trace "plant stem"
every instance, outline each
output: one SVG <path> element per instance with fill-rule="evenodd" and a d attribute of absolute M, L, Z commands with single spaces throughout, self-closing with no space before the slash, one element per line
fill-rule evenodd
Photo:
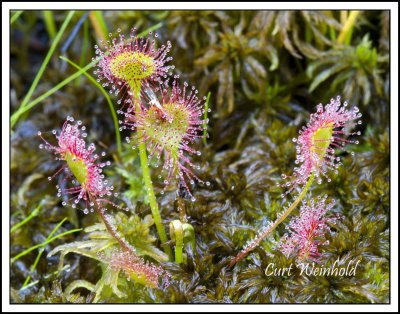
<path fill-rule="evenodd" d="M 118 242 L 124 250 L 136 255 L 135 250 L 124 238 L 119 235 L 116 229 L 111 222 L 107 216 L 105 215 L 104 210 L 101 209 L 96 206 L 95 208 L 101 219 L 104 223 L 108 231 Z"/>
<path fill-rule="evenodd" d="M 177 237 L 176 239 L 175 256 L 175 263 L 180 264 L 183 262 L 183 236 L 181 233 L 182 237 Z"/>
<path fill-rule="evenodd" d="M 168 241 L 165 229 L 162 223 L 161 217 L 158 206 L 155 196 L 149 169 L 145 143 L 143 142 L 138 143 L 139 153 L 142 171 L 145 186 L 147 193 L 152 214 L 156 227 L 159 236 L 165 253 L 172 259 L 172 250 L 166 242 Z M 138 98 L 132 97 L 135 104 L 136 114 L 139 114 L 141 110 L 140 106 L 140 102 L 137 100 L 140 96 L 140 89 L 138 90 L 136 84 L 136 90 L 133 94 Z M 139 139 L 141 136 L 139 133 Z M 137 132 L 140 133 L 139 129 Z"/>
<path fill-rule="evenodd" d="M 167 239 L 166 232 L 162 222 L 157 202 L 155 196 L 151 178 L 150 175 L 150 171 L 148 165 L 148 161 L 146 152 L 146 148 L 144 143 L 139 143 L 138 147 L 139 151 L 141 166 L 143 174 L 143 177 L 149 201 L 152 214 L 156 227 L 159 236 L 165 253 L 171 257 L 172 253 L 171 249 L 167 243 L 166 245 Z"/>
<path fill-rule="evenodd" d="M 184 233 L 181 221 L 177 220 L 175 220 L 170 223 L 170 234 L 172 239 L 175 240 L 175 262 L 178 264 L 183 263 L 183 253 L 184 237 Z"/>
<path fill-rule="evenodd" d="M 302 199 L 303 199 L 313 182 L 315 177 L 314 172 L 308 180 L 303 189 L 296 199 L 278 218 L 271 226 L 267 228 L 255 237 L 235 258 L 231 261 L 230 266 L 231 267 L 246 256 L 247 254 L 260 244 L 260 242 L 264 239 L 274 230 L 275 230 L 278 225 L 283 222 L 286 218 L 297 206 Z"/>

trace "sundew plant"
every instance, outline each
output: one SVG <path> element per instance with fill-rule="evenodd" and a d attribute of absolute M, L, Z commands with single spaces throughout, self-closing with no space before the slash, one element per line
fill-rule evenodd
<path fill-rule="evenodd" d="M 10 16 L 11 32 L 11 253 L 10 257 L 11 303 L 389 303 L 389 73 L 389 11 L 344 11 L 15 11 Z"/>

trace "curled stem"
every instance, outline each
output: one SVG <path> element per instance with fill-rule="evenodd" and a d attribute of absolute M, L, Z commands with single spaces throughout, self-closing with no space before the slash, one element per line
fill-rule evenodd
<path fill-rule="evenodd" d="M 178 264 L 183 263 L 183 255 L 184 237 L 184 233 L 183 229 L 182 224 L 179 220 L 175 220 L 170 223 L 170 229 L 171 239 L 175 240 L 175 262 Z"/>

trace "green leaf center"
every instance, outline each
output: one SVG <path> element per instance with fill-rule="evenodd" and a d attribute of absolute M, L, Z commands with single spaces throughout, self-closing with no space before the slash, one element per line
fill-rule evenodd
<path fill-rule="evenodd" d="M 133 80 L 139 80 L 147 78 L 153 74 L 156 66 L 153 58 L 141 52 L 136 52 L 126 51 L 116 56 L 111 60 L 110 65 L 110 69 L 113 74 L 120 79 L 128 83 L 129 83 Z"/>
<path fill-rule="evenodd" d="M 87 166 L 83 160 L 79 158 L 74 154 L 69 151 L 68 152 L 64 154 L 64 158 L 66 161 L 71 171 L 80 184 L 82 185 L 86 183 L 88 178 L 88 170 Z"/>
<path fill-rule="evenodd" d="M 331 142 L 333 131 L 333 125 L 334 124 L 330 123 L 328 124 L 323 126 L 316 131 L 312 137 L 311 141 L 312 147 L 312 151 L 318 155 L 320 159 L 324 158 L 324 157 Z"/>

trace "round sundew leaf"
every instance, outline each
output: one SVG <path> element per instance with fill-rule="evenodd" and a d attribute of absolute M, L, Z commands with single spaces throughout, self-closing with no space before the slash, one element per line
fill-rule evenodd
<path fill-rule="evenodd" d="M 155 46 L 156 42 L 155 39 L 138 37 L 136 35 L 136 29 L 132 29 L 129 39 L 125 40 L 125 36 L 119 33 L 119 39 L 115 38 L 112 40 L 112 44 L 103 46 L 104 52 L 101 47 L 95 46 L 98 61 L 96 73 L 99 81 L 106 79 L 105 86 L 111 85 L 110 93 L 118 93 L 126 87 L 131 95 L 138 100 L 145 82 L 146 85 L 160 84 L 162 78 L 166 78 L 170 74 L 169 70 L 174 68 L 174 66 L 165 64 L 173 59 L 167 55 L 171 48 L 171 43 L 168 41 L 165 45 L 161 45 L 157 50 Z"/>
<path fill-rule="evenodd" d="M 164 181 L 165 186 L 169 184 L 173 178 L 179 179 L 180 184 L 185 189 L 189 196 L 193 196 L 190 191 L 189 184 L 193 185 L 195 181 L 202 182 L 191 169 L 193 165 L 188 156 L 193 154 L 202 155 L 190 146 L 196 139 L 202 137 L 202 133 L 206 122 L 201 119 L 203 112 L 205 99 L 201 100 L 196 96 L 198 92 L 193 85 L 189 91 L 187 82 L 185 82 L 182 90 L 175 79 L 172 83 L 172 88 L 166 85 L 153 92 L 147 87 L 143 89 L 150 101 L 137 104 L 135 114 L 126 114 L 125 124 L 129 126 L 133 126 L 137 132 L 139 140 L 144 143 L 149 153 L 149 159 L 157 158 L 156 168 L 163 155 L 163 160 L 162 171 L 167 173 L 167 177 Z M 155 95 L 161 95 L 160 99 Z"/>
<path fill-rule="evenodd" d="M 96 146 L 92 143 L 87 148 L 84 138 L 87 136 L 85 132 L 86 129 L 80 120 L 73 124 L 74 118 L 68 117 L 64 123 L 60 133 L 57 137 L 55 130 L 53 133 L 56 137 L 58 141 L 57 145 L 53 146 L 39 135 L 46 144 L 45 148 L 53 151 L 57 159 L 67 162 L 56 174 L 60 173 L 61 170 L 68 169 L 67 173 L 67 178 L 74 177 L 72 181 L 73 187 L 65 189 L 58 186 L 58 197 L 62 197 L 62 191 L 71 196 L 70 200 L 73 199 L 72 208 L 76 208 L 76 206 L 82 199 L 85 203 L 84 214 L 89 212 L 88 206 L 90 205 L 91 209 L 95 206 L 99 205 L 105 195 L 110 196 L 113 187 L 107 184 L 107 180 L 103 180 L 104 176 L 101 169 L 111 162 L 101 163 L 97 164 L 96 160 L 100 157 L 96 154 L 93 154 Z M 106 202 L 118 208 L 121 208 L 108 199 Z M 68 203 L 63 200 L 62 205 L 64 206 Z"/>
<path fill-rule="evenodd" d="M 162 111 L 153 105 L 147 112 L 146 124 L 144 126 L 144 131 L 149 138 L 151 138 L 152 142 L 166 148 L 173 153 L 176 153 L 182 140 L 185 135 L 190 124 L 190 115 L 184 106 L 178 103 L 169 103 L 164 106 Z"/>
<path fill-rule="evenodd" d="M 310 120 L 307 124 L 299 133 L 299 137 L 293 140 L 297 143 L 296 150 L 296 164 L 301 164 L 294 168 L 294 173 L 290 180 L 281 185 L 288 188 L 283 196 L 291 192 L 297 186 L 306 184 L 312 174 L 316 175 L 317 181 L 320 185 L 324 176 L 330 183 L 329 172 L 336 172 L 341 163 L 339 156 L 336 156 L 336 151 L 341 150 L 346 151 L 345 144 L 358 144 L 358 141 L 346 137 L 359 135 L 361 132 L 349 132 L 348 129 L 361 123 L 361 115 L 358 108 L 346 109 L 348 102 L 341 103 L 341 99 L 338 95 L 335 99 L 331 99 L 330 103 L 324 106 L 320 103 L 317 107 L 317 113 L 310 116 Z"/>
<path fill-rule="evenodd" d="M 127 51 L 115 56 L 110 62 L 110 69 L 113 75 L 118 78 L 127 82 L 129 82 L 132 80 L 138 80 L 143 79 L 149 77 L 154 74 L 155 66 L 154 59 L 142 52 Z"/>

